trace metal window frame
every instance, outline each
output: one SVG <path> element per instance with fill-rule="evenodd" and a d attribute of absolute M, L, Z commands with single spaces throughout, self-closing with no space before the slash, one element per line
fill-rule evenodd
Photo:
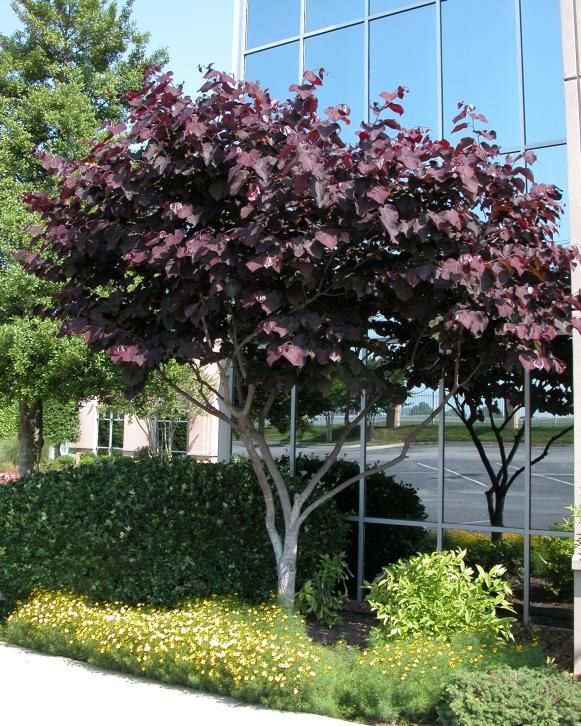
<path fill-rule="evenodd" d="M 346 516 L 346 520 L 356 524 L 358 544 L 356 581 L 358 597 L 362 597 L 365 526 L 371 524 L 425 528 L 436 532 L 438 550 L 442 549 L 445 532 L 450 529 L 491 533 L 519 534 L 523 536 L 524 571 L 523 622 L 528 623 L 530 606 L 530 579 L 531 569 L 530 546 L 532 536 L 573 537 L 573 532 L 540 529 L 531 527 L 531 500 L 532 492 L 531 445 L 530 373 L 525 371 L 524 390 L 524 422 L 526 427 L 524 440 L 525 478 L 522 527 L 500 527 L 446 522 L 444 514 L 445 490 L 445 409 L 440 414 L 438 420 L 438 508 L 436 521 L 405 520 L 365 516 L 365 479 L 359 481 L 359 504 L 357 515 Z M 305 25 L 307 0 L 301 0 L 300 9 L 301 14 L 299 34 L 255 47 L 245 48 L 246 9 L 248 0 L 236 0 L 240 20 L 234 24 L 240 34 L 234 41 L 234 48 L 238 48 L 239 56 L 233 66 L 239 69 L 239 78 L 243 78 L 246 56 L 298 41 L 300 79 L 304 71 L 305 43 L 307 39 L 357 25 L 364 25 L 364 49 L 365 57 L 363 67 L 364 108 L 361 118 L 369 120 L 370 49 L 369 44 L 370 22 L 434 4 L 436 12 L 435 30 L 436 36 L 437 99 L 438 135 L 444 136 L 442 20 L 442 4 L 446 0 L 426 0 L 404 3 L 398 8 L 372 14 L 370 10 L 371 0 L 365 0 L 364 15 L 352 20 L 307 31 Z M 521 0 L 513 0 L 515 4 L 515 32 L 517 47 L 517 69 L 519 84 L 520 146 L 502 149 L 502 154 L 517 154 L 529 150 L 535 150 L 566 145 L 566 139 L 550 139 L 533 144 L 526 143 L 526 129 L 524 83 L 524 65 L 522 41 Z M 289 456 L 293 472 L 296 459 L 296 413 L 297 393 L 294 387 L 291 396 L 291 420 L 294 424 L 291 429 Z M 367 461 L 366 424 L 364 420 L 360 427 L 358 466 L 362 472 Z M 441 381 L 439 387 L 439 402 L 443 403 L 445 395 L 445 382 Z M 362 396 L 362 406 L 366 402 Z"/>

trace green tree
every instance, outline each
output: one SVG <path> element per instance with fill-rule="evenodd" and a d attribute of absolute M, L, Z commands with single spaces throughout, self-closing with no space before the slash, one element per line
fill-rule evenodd
<path fill-rule="evenodd" d="M 132 0 L 120 5 L 110 0 L 14 0 L 12 5 L 22 27 L 10 36 L 0 34 L 0 339 L 2 343 L 0 371 L 0 399 L 3 407 L 19 404 L 19 465 L 22 475 L 37 467 L 43 440 L 43 408 L 48 401 L 58 407 L 76 405 L 84 398 L 105 393 L 117 378 L 107 370 L 105 360 L 88 355 L 78 341 L 56 337 L 58 328 L 52 320 L 35 318 L 35 311 L 55 292 L 51 281 L 39 283 L 26 275 L 12 253 L 27 250 L 30 243 L 25 230 L 35 219 L 22 202 L 23 193 L 50 190 L 52 182 L 33 152 L 36 147 L 72 159 L 81 157 L 87 150 L 104 122 L 122 120 L 126 107 L 125 92 L 140 87 L 145 67 L 166 62 L 166 52 L 145 53 L 149 34 L 139 32 L 131 19 Z"/>

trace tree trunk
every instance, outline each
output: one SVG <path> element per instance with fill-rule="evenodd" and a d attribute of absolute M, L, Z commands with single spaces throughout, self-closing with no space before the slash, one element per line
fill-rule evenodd
<path fill-rule="evenodd" d="M 19 433 L 18 437 L 19 449 L 18 453 L 19 463 L 19 470 L 21 478 L 32 473 L 38 471 L 43 444 L 43 425 L 42 421 L 43 409 L 43 405 L 41 400 L 36 400 L 32 402 L 22 401 L 19 402 Z"/>
<path fill-rule="evenodd" d="M 326 439 L 327 443 L 332 443 L 333 437 L 333 414 L 325 414 L 326 422 Z"/>
<path fill-rule="evenodd" d="M 491 526 L 496 526 L 500 527 L 504 526 L 504 509 L 506 497 L 506 492 L 492 489 L 486 491 L 486 494 L 489 516 Z M 490 539 L 494 542 L 498 542 L 502 540 L 502 532 L 493 532 Z"/>
<path fill-rule="evenodd" d="M 285 534 L 283 551 L 282 556 L 277 563 L 277 599 L 279 604 L 284 608 L 291 611 L 294 605 L 296 580 L 296 569 L 298 546 L 299 522 L 293 522 L 289 526 Z"/>

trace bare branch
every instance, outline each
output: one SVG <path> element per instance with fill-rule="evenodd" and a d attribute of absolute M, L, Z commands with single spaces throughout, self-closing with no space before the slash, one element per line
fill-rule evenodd
<path fill-rule="evenodd" d="M 320 497 L 309 505 L 302 513 L 300 519 L 301 524 L 305 521 L 308 516 L 317 508 L 352 484 L 391 467 L 407 458 L 407 453 L 411 445 L 421 431 L 433 421 L 445 408 L 448 402 L 458 391 L 462 386 L 467 385 L 471 378 L 477 374 L 481 364 L 479 364 L 462 384 L 456 383 L 438 406 L 428 417 L 406 436 L 399 454 L 394 459 L 360 473 L 348 479 Z M 329 467 L 325 468 L 326 461 L 320 471 L 324 469 L 326 474 Z M 318 477 L 319 481 L 323 477 Z M 312 487 L 311 492 L 315 489 Z"/>
<path fill-rule="evenodd" d="M 535 459 L 531 460 L 531 467 L 543 460 L 548 454 L 551 446 L 556 441 L 574 428 L 575 426 L 571 425 L 561 430 L 558 434 L 557 434 L 549 439 L 542 452 Z M 507 485 L 507 489 L 518 476 L 526 469 L 522 466 L 517 469 L 510 479 Z"/>

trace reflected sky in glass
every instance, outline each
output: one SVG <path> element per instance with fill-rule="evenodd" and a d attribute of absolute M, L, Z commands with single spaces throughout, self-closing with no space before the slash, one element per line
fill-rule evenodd
<path fill-rule="evenodd" d="M 537 156 L 537 160 L 531 167 L 535 177 L 535 181 L 554 184 L 561 189 L 563 196 L 561 204 L 566 208 L 561 218 L 559 241 L 569 243 L 568 185 L 567 182 L 567 162 L 566 145 L 562 146 L 550 147 L 533 151 Z"/>
<path fill-rule="evenodd" d="M 563 70 L 559 0 L 522 0 L 521 7 L 526 131 L 526 143 L 531 144 L 564 139 L 566 134 L 565 125 Z"/>
<path fill-rule="evenodd" d="M 438 136 L 437 105 L 437 62 L 436 51 L 435 6 L 427 6 L 379 19 L 370 23 L 370 103 L 379 98 L 379 93 L 383 91 L 393 91 L 399 84 L 407 87 L 410 91 L 403 100 L 405 112 L 401 120 L 402 125 L 409 127 L 421 126 L 430 128 L 433 136 Z M 414 63 L 409 62 L 410 47 L 413 47 Z"/>
<path fill-rule="evenodd" d="M 246 56 L 246 63 L 245 78 L 250 81 L 259 81 L 261 86 L 268 89 L 272 97 L 283 100 L 291 96 L 288 90 L 288 86 L 299 81 L 299 42 L 294 42 L 275 47 Z"/>
<path fill-rule="evenodd" d="M 255 47 L 298 35 L 300 28 L 300 0 L 287 0 L 276 2 L 272 0 L 248 0 L 247 29 L 247 48 Z"/>
<path fill-rule="evenodd" d="M 370 12 L 372 15 L 377 13 L 400 9 L 413 4 L 410 0 L 371 0 L 370 5 Z"/>
<path fill-rule="evenodd" d="M 365 115 L 363 85 L 363 25 L 357 25 L 306 39 L 305 44 L 305 69 L 317 70 L 322 66 L 326 72 L 322 88 L 318 91 L 319 105 L 319 114 L 323 117 L 325 108 L 343 103 L 349 104 L 351 111 L 351 125 L 346 127 L 342 133 L 343 138 L 352 140 Z"/>
<path fill-rule="evenodd" d="M 365 0 L 334 0 L 330 3 L 329 0 L 307 0 L 306 9 L 306 30 L 311 31 L 323 27 L 342 23 L 357 19 L 363 18 L 365 11 Z"/>
<path fill-rule="evenodd" d="M 461 101 L 476 105 L 479 113 L 483 113 L 489 120 L 489 127 L 497 132 L 499 144 L 507 149 L 520 146 L 519 83 L 518 85 L 515 3 L 508 0 L 487 0 L 486 4 L 477 0 L 447 0 L 442 6 L 443 62 L 444 88 L 444 136 L 448 136 L 453 126 L 452 119 L 456 114 L 457 103 Z"/>

